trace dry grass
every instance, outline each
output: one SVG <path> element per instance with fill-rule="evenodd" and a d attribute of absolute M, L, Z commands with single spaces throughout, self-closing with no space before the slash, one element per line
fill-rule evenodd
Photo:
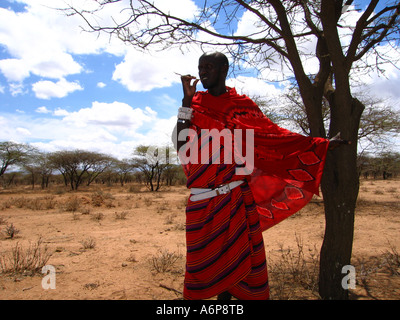
<path fill-rule="evenodd" d="M 12 239 L 18 234 L 20 233 L 20 230 L 15 227 L 13 223 L 12 223 L 8 225 L 7 225 L 4 230 L 3 232 L 6 237 Z"/>
<path fill-rule="evenodd" d="M 82 244 L 82 248 L 85 250 L 90 249 L 94 249 L 96 247 L 96 243 L 95 239 L 91 238 L 93 237 L 89 237 L 79 242 Z"/>
<path fill-rule="evenodd" d="M 98 221 L 98 222 L 104 219 L 105 215 L 101 212 L 96 212 L 98 213 L 94 213 L 92 216 L 92 218 L 94 221 Z"/>
<path fill-rule="evenodd" d="M 29 246 L 25 249 L 18 243 L 12 248 L 11 252 L 4 253 L 0 255 L 0 272 L 6 274 L 11 274 L 13 275 L 18 274 L 29 275 L 33 275 L 41 271 L 42 267 L 46 265 L 52 254 L 49 251 L 47 247 L 43 247 L 41 237 L 33 244 L 29 244 Z"/>
<path fill-rule="evenodd" d="M 297 248 L 292 248 L 288 247 L 284 248 L 282 244 L 279 249 L 279 258 L 272 263 L 269 270 L 271 282 L 271 298 L 277 300 L 288 300 L 295 299 L 299 294 L 303 296 L 302 298 L 314 298 L 318 297 L 318 286 L 319 256 L 316 248 L 306 249 L 301 238 L 296 235 L 296 240 Z"/>
<path fill-rule="evenodd" d="M 70 212 L 74 212 L 78 211 L 81 205 L 81 203 L 80 199 L 76 196 L 72 196 L 68 198 L 64 204 L 64 210 Z"/>
<path fill-rule="evenodd" d="M 115 219 L 120 220 L 125 220 L 127 217 L 128 213 L 127 211 L 124 211 L 120 212 L 116 212 L 114 213 L 115 217 Z"/>
<path fill-rule="evenodd" d="M 57 200 L 56 202 L 54 195 L 46 195 L 40 197 L 30 198 L 23 196 L 14 198 L 12 197 L 7 201 L 3 203 L 3 209 L 12 207 L 13 206 L 17 208 L 22 208 L 35 211 L 36 210 L 50 210 L 55 208 L 57 204 Z"/>
<path fill-rule="evenodd" d="M 315 247 L 306 249 L 300 237 L 296 237 L 297 244 L 296 248 L 286 248 L 280 247 L 279 252 L 280 256 L 271 263 L 269 273 L 271 292 L 271 299 L 278 300 L 320 299 L 318 292 L 319 254 Z M 352 263 L 357 271 L 356 282 L 356 290 L 350 290 L 350 295 L 353 299 L 366 298 L 377 300 L 396 294 L 396 284 L 400 283 L 400 258 L 399 254 L 394 246 L 390 244 L 388 249 L 380 255 L 371 257 L 355 257 Z M 387 286 L 383 291 L 382 286 L 386 284 Z"/>
<path fill-rule="evenodd" d="M 152 268 L 154 270 L 158 273 L 162 273 L 170 271 L 172 271 L 177 261 L 182 258 L 182 254 L 173 252 L 169 252 L 168 250 L 159 250 L 158 254 L 157 255 L 153 255 L 149 260 Z"/>

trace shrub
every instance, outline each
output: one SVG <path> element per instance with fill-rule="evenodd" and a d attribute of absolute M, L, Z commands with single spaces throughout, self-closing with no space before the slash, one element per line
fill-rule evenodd
<path fill-rule="evenodd" d="M 73 212 L 79 211 L 78 210 L 79 208 L 81 203 L 80 199 L 76 196 L 72 196 L 68 198 L 64 205 L 66 211 Z"/>
<path fill-rule="evenodd" d="M 93 214 L 92 219 L 98 221 L 102 220 L 104 218 L 104 214 L 100 212 Z"/>
<path fill-rule="evenodd" d="M 41 272 L 42 267 L 46 265 L 52 254 L 49 251 L 47 247 L 42 248 L 42 241 L 40 237 L 37 242 L 33 244 L 29 244 L 28 248 L 24 249 L 18 242 L 9 254 L 7 253 L 0 255 L 0 269 L 1 273 L 20 274 L 28 274 L 32 275 L 36 273 Z"/>
<path fill-rule="evenodd" d="M 6 227 L 4 231 L 5 235 L 11 239 L 13 239 L 15 235 L 19 234 L 20 231 L 19 230 L 15 228 L 15 226 L 11 223 L 10 225 L 6 226 Z"/>
<path fill-rule="evenodd" d="M 96 245 L 96 241 L 92 238 L 90 237 L 80 242 L 85 250 L 88 249 L 94 249 Z"/>
<path fill-rule="evenodd" d="M 175 264 L 182 256 L 181 254 L 178 254 L 174 252 L 170 252 L 167 250 L 160 250 L 158 254 L 150 258 L 150 262 L 152 266 L 152 267 L 157 273 L 161 273 L 169 271 L 171 271 L 171 269 Z"/>
<path fill-rule="evenodd" d="M 118 221 L 118 219 L 121 220 L 125 220 L 128 213 L 127 211 L 123 211 L 121 212 L 115 212 L 115 217 Z"/>

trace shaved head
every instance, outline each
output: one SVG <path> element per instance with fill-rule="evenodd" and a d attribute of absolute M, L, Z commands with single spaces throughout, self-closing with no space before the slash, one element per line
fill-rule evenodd
<path fill-rule="evenodd" d="M 228 59 L 223 53 L 219 52 L 213 52 L 211 53 L 204 53 L 200 58 L 200 59 L 205 58 L 212 58 L 216 62 L 219 67 L 226 66 L 230 67 L 229 66 L 229 62 Z"/>

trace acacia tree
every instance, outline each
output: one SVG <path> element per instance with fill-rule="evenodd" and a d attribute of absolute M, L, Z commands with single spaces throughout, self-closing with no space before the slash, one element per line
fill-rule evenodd
<path fill-rule="evenodd" d="M 252 0 L 214 0 L 204 1 L 202 6 L 189 20 L 173 14 L 162 2 L 145 0 L 131 1 L 124 11 L 123 21 L 115 15 L 112 25 L 99 25 L 97 17 L 100 10 L 122 1 L 116 0 L 98 0 L 93 2 L 98 4 L 94 11 L 69 8 L 67 14 L 79 14 L 86 22 L 92 31 L 107 32 L 138 48 L 147 49 L 154 45 L 168 47 L 193 43 L 218 46 L 228 51 L 238 66 L 244 61 L 262 71 L 272 66 L 273 61 L 280 60 L 283 68 L 290 70 L 298 86 L 306 112 L 311 135 L 315 137 L 331 137 L 341 132 L 342 138 L 352 141 L 351 145 L 336 149 L 328 154 L 322 184 L 325 208 L 326 226 L 320 259 L 319 293 L 323 299 L 348 299 L 348 291 L 342 288 L 342 267 L 351 263 L 355 208 L 359 187 L 357 168 L 357 143 L 360 120 L 364 107 L 363 103 L 353 96 L 350 81 L 350 73 L 363 71 L 354 67 L 370 68 L 367 57 L 375 53 L 376 62 L 385 62 L 385 57 L 379 49 L 379 44 L 398 45 L 400 3 L 396 0 L 378 7 L 383 1 L 371 0 L 363 13 L 359 15 L 355 24 L 348 26 L 340 19 L 352 1 L 334 0 Z M 237 19 L 244 12 L 254 17 L 256 27 L 250 32 L 240 34 L 235 30 Z M 307 74 L 304 62 L 310 54 L 319 60 L 319 71 L 315 74 Z M 322 101 L 324 97 L 328 100 L 330 114 L 329 131 L 325 129 L 322 111 Z M 303 48 L 314 44 L 314 52 L 304 52 Z M 349 42 L 342 42 L 344 33 Z"/>
<path fill-rule="evenodd" d="M 22 165 L 34 150 L 35 149 L 26 144 L 22 144 L 9 141 L 1 142 L 0 143 L 0 178 L 4 174 L 9 167 L 15 165 Z"/>
<path fill-rule="evenodd" d="M 48 153 L 45 153 L 38 150 L 35 150 L 30 156 L 25 159 L 22 165 L 24 169 L 30 173 L 31 176 L 32 190 L 34 187 L 36 176 L 41 176 L 41 188 L 43 189 L 48 186 L 50 177 L 54 169 L 50 161 Z"/>
<path fill-rule="evenodd" d="M 133 166 L 139 169 L 142 173 L 145 179 L 146 184 L 150 191 L 157 191 L 161 188 L 162 184 L 162 178 L 164 173 L 173 166 L 172 162 L 175 162 L 176 158 L 171 154 L 173 154 L 172 147 L 166 147 L 148 146 L 140 145 L 135 148 L 134 153 L 134 157 L 132 158 L 132 162 Z"/>
<path fill-rule="evenodd" d="M 113 164 L 113 170 L 118 176 L 121 186 L 123 186 L 127 181 L 129 175 L 133 170 L 135 166 L 132 162 L 131 160 L 127 159 L 118 160 L 116 159 Z"/>
<path fill-rule="evenodd" d="M 104 172 L 108 168 L 112 165 L 112 158 L 106 155 L 100 153 L 81 150 L 74 150 L 72 151 L 61 151 L 55 152 L 49 155 L 51 165 L 63 175 L 64 180 L 66 187 L 69 183 L 72 190 L 77 190 L 84 180 L 87 179 L 87 185 L 94 181 L 94 179 Z"/>

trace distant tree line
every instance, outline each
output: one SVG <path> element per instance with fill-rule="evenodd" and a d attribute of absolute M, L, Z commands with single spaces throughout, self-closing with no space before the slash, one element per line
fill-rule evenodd
<path fill-rule="evenodd" d="M 110 185 L 118 183 L 122 186 L 129 182 L 135 182 L 143 184 L 151 191 L 158 191 L 163 186 L 186 184 L 186 178 L 180 165 L 173 161 L 176 154 L 171 147 L 159 148 L 155 146 L 146 146 L 142 145 L 135 148 L 131 158 L 119 160 L 112 156 L 97 152 L 81 150 L 68 150 L 45 153 L 27 144 L 16 143 L 9 142 L 0 142 L 0 183 L 3 188 L 17 184 L 30 184 L 33 188 L 39 184 L 43 190 L 48 187 L 50 183 L 55 184 L 62 183 L 73 190 L 77 190 L 82 184 L 88 186 L 93 183 Z M 375 155 L 367 154 L 359 155 L 358 160 L 359 176 L 368 179 L 382 179 L 397 178 L 400 173 L 400 153 L 387 151 Z"/>
<path fill-rule="evenodd" d="M 3 188 L 17 184 L 31 184 L 32 188 L 39 184 L 43 190 L 51 184 L 62 183 L 73 190 L 77 190 L 82 185 L 88 186 L 93 183 L 98 183 L 110 185 L 117 183 L 122 186 L 129 182 L 138 182 L 146 185 L 150 191 L 158 191 L 164 185 L 184 184 L 186 179 L 181 166 L 175 162 L 164 160 L 171 158 L 158 159 L 157 154 L 158 148 L 153 146 L 138 146 L 133 152 L 131 158 L 120 160 L 112 156 L 97 152 L 82 150 L 67 150 L 45 153 L 27 144 L 6 141 L 0 143 L 0 183 Z M 169 153 L 173 152 L 171 148 L 167 147 L 161 149 Z M 146 152 L 150 147 L 153 153 Z"/>
<path fill-rule="evenodd" d="M 382 179 L 397 178 L 400 173 L 400 153 L 386 151 L 374 156 L 370 155 L 363 155 L 359 156 L 358 160 L 359 176 L 367 179 Z"/>

